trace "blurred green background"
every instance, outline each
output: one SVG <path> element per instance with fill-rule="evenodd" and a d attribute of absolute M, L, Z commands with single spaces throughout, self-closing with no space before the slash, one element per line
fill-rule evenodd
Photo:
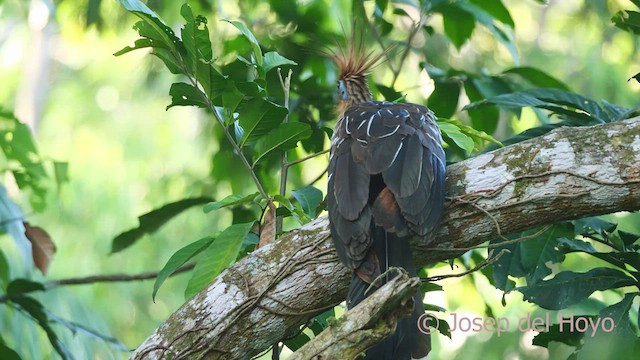
<path fill-rule="evenodd" d="M 84 0 L 5 0 L 0 3 L 0 103 L 32 127 L 41 156 L 69 163 L 69 181 L 49 193 L 46 211 L 39 213 L 32 212 L 26 194 L 19 192 L 8 175 L 4 180 L 10 195 L 23 209 L 29 222 L 47 229 L 58 248 L 46 279 L 59 279 L 100 274 L 125 273 L 132 274 L 159 270 L 178 248 L 226 226 L 230 215 L 223 212 L 204 215 L 199 207 L 189 210 L 152 235 L 146 236 L 127 251 L 109 255 L 113 237 L 137 225 L 137 216 L 175 200 L 202 195 L 220 198 L 249 183 L 234 184 L 212 180 L 212 156 L 219 148 L 211 121 L 197 108 L 165 108 L 170 102 L 168 90 L 175 77 L 143 49 L 116 58 L 112 54 L 138 38 L 131 25 L 137 20 L 114 1 Z M 627 106 L 638 106 L 640 84 L 626 80 L 640 71 L 637 38 L 612 26 L 610 18 L 616 11 L 633 6 L 629 0 L 552 0 L 543 5 L 536 1 L 504 0 L 516 24 L 515 36 L 520 55 L 520 65 L 535 66 L 558 78 L 579 94 Z M 60 287 L 38 296 L 53 313 L 115 337 L 129 348 L 135 348 L 183 302 L 187 274 L 168 279 L 153 303 L 151 296 L 153 281 L 99 284 Z M 271 10 L 279 1 L 200 1 L 190 2 L 196 12 L 207 16 L 216 55 L 224 51 L 221 40 L 235 38 L 238 31 L 219 19 L 242 19 L 260 38 L 271 39 L 276 45 L 297 34 Z M 489 306 L 496 316 L 508 316 L 513 324 L 535 307 L 521 302 L 521 294 L 508 294 L 506 308 L 499 304 L 503 296 L 480 275 L 441 281 L 444 291 L 427 300 L 453 312 L 478 316 Z M 436 336 L 435 351 L 443 358 L 463 358 L 552 359 L 546 349 L 530 346 L 531 336 L 518 333 L 502 334 L 453 332 L 453 339 Z M 431 63 L 446 64 L 468 71 L 496 73 L 516 65 L 512 56 L 486 29 L 478 28 L 470 40 L 458 51 L 441 36 L 418 38 L 433 56 Z M 1 312 L 0 331 L 5 340 L 27 359 L 55 358 L 43 332 L 5 307 Z M 310 0 L 294 2 L 309 15 L 304 22 L 327 21 L 316 26 L 340 30 L 340 24 L 351 22 L 347 15 L 351 2 Z M 128 355 L 101 342 L 60 328 L 59 334 L 78 359 L 121 359 Z M 433 91 L 433 82 L 416 64 L 400 76 L 394 87 L 413 101 L 421 101 Z M 505 118 L 495 136 L 500 139 L 539 124 L 531 111 L 525 110 L 522 120 Z M 156 1 L 146 3 L 176 30 L 180 25 L 179 10 L 181 3 Z M 3 235 L 0 244 L 12 263 L 13 277 L 20 275 L 20 265 L 10 237 Z M 320 159 L 295 175 L 307 182 L 320 172 L 325 160 Z M 392 76 L 382 65 L 374 70 L 376 82 L 387 84 Z M 427 21 L 437 34 L 443 32 L 442 18 L 436 15 Z M 622 228 L 640 233 L 640 225 L 618 216 Z M 321 8 L 329 15 L 314 20 L 310 14 Z M 330 89 L 331 73 L 323 83 Z M 557 355 L 567 352 L 558 344 Z M 325 179 L 315 185 L 324 190 Z M 309 41 L 309 50 L 319 47 Z M 240 172 L 233 167 L 221 171 Z"/>

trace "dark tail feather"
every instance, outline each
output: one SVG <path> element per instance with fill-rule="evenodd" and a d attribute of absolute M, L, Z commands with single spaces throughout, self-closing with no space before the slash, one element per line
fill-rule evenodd
<path fill-rule="evenodd" d="M 355 274 L 355 271 L 352 276 L 348 293 L 347 298 L 347 308 L 350 309 L 354 307 L 366 298 L 365 292 L 371 286 Z"/>
<path fill-rule="evenodd" d="M 422 294 L 419 289 L 414 296 L 414 309 L 411 315 L 406 317 L 399 321 L 396 330 L 393 335 L 366 351 L 365 360 L 400 360 L 419 359 L 426 356 L 430 350 L 430 340 L 429 335 L 422 333 L 418 327 L 418 319 L 424 312 L 422 300 Z M 374 231 L 374 244 L 373 248 L 378 258 L 382 273 L 389 267 L 401 267 L 405 269 L 410 277 L 416 277 L 417 273 L 413 263 L 411 251 L 408 238 L 397 237 L 394 233 L 386 233 L 382 228 L 376 227 Z M 352 308 L 362 301 L 369 294 L 365 291 L 371 286 L 353 273 L 347 298 L 348 308 Z"/>

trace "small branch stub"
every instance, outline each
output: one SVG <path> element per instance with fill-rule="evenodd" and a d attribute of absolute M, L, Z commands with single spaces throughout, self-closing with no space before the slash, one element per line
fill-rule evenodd
<path fill-rule="evenodd" d="M 288 360 L 335 359 L 353 359 L 363 352 L 394 332 L 398 321 L 412 312 L 413 308 L 413 298 L 421 282 L 419 278 L 409 278 L 405 271 L 396 268 L 396 271 L 402 271 L 400 275 L 394 278 L 372 294 L 355 307 L 347 312 L 316 337 L 295 352 Z"/>

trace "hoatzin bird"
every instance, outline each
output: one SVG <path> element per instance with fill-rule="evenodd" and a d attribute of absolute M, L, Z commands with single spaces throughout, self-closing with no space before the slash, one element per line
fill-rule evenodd
<path fill-rule="evenodd" d="M 340 74 L 337 86 L 339 116 L 331 141 L 327 197 L 331 234 L 340 259 L 353 273 L 347 299 L 347 308 L 352 308 L 366 297 L 371 283 L 390 267 L 402 267 L 412 276 L 417 276 L 409 243 L 410 238 L 416 238 L 425 244 L 433 240 L 443 209 L 445 185 L 445 155 L 442 145 L 442 139 L 433 114 L 427 107 L 415 104 L 374 101 L 367 83 L 368 72 L 384 54 L 364 53 L 362 42 L 356 45 L 352 38 L 352 43 L 329 55 L 338 66 Z M 424 313 L 421 293 L 419 289 L 414 298 L 415 307 L 412 314 L 399 322 L 394 334 L 366 352 L 365 359 L 408 359 L 425 357 L 430 350 L 429 337 L 418 330 L 418 317 Z"/>

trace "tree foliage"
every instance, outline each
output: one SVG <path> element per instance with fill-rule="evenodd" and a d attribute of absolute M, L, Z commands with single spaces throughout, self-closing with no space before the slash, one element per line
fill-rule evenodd
<path fill-rule="evenodd" d="M 286 231 L 311 221 L 325 211 L 323 177 L 326 171 L 326 149 L 335 119 L 333 95 L 337 70 L 321 52 L 340 44 L 354 27 L 361 26 L 369 47 L 377 51 L 396 46 L 375 70 L 371 82 L 375 99 L 423 103 L 436 112 L 450 162 L 455 162 L 495 148 L 536 137 L 562 126 L 587 126 L 623 120 L 637 115 L 639 109 L 573 92 L 573 85 L 523 61 L 517 40 L 519 18 L 513 17 L 507 2 L 475 0 L 391 1 L 344 1 L 328 4 L 323 1 L 239 1 L 241 18 L 225 17 L 214 0 L 165 5 L 150 1 L 149 6 L 138 0 L 118 0 L 125 10 L 139 18 L 134 27 L 140 38 L 113 55 L 149 50 L 173 77 L 173 83 L 166 91 L 170 99 L 166 109 L 180 106 L 199 107 L 210 123 L 210 135 L 220 147 L 211 156 L 211 187 L 229 189 L 228 193 L 213 192 L 175 200 L 139 216 L 139 225 L 113 238 L 111 252 L 125 252 L 145 235 L 161 231 L 164 225 L 190 208 L 202 207 L 204 223 L 208 217 L 230 212 L 229 222 L 176 249 L 157 277 L 151 294 L 154 299 L 166 279 L 186 264 L 195 264 L 183 288 L 187 299 L 209 284 L 224 268 Z M 571 346 L 571 358 L 588 358 L 603 351 L 624 355 L 638 346 L 637 308 L 633 302 L 640 289 L 640 235 L 621 229 L 612 216 L 561 222 L 508 237 L 528 239 L 500 246 L 501 238 L 490 244 L 510 252 L 495 260 L 478 249 L 450 262 L 470 269 L 488 259 L 494 263 L 476 274 L 504 293 L 503 304 L 511 291 L 542 309 L 572 311 L 577 317 L 592 320 L 614 318 L 615 331 L 562 331 L 558 322 L 534 338 L 533 345 L 548 348 L 558 342 Z M 0 144 L 10 171 L 21 191 L 29 191 L 32 209 L 49 211 L 44 200 L 48 185 L 66 181 L 66 163 L 42 160 L 27 128 L 10 112 L 1 110 L 0 118 L 4 123 Z M 63 358 L 73 358 L 58 337 L 56 324 L 90 335 L 122 348 L 119 341 L 53 314 L 30 294 L 48 290 L 41 282 L 10 277 L 6 266 L 0 266 L 5 304 L 22 313 L 44 330 L 53 349 Z M 509 65 L 493 62 L 490 56 L 479 57 L 479 65 L 456 61 L 453 55 L 465 53 L 478 36 L 489 37 L 493 51 L 509 54 Z M 20 225 L 25 215 L 2 191 L 4 219 L 21 219 L 3 222 L 3 228 L 27 254 L 31 253 Z M 326 327 L 328 319 L 336 315 L 334 308 L 317 317 L 296 336 L 281 340 L 293 352 Z M 612 26 L 635 35 L 640 34 L 640 13 L 636 10 L 620 10 L 610 16 Z M 86 23 L 103 24 L 99 1 L 88 2 Z M 432 80 L 434 89 L 428 96 L 414 86 L 420 77 Z M 0 337 L 0 354 L 20 358 Z M 534 125 L 517 133 L 510 124 L 528 121 Z M 450 337 L 449 325 L 444 320 L 437 330 Z M 442 289 L 433 283 L 422 286 L 425 292 Z M 421 270 L 421 276 L 439 270 L 436 265 Z M 487 303 L 484 316 L 492 316 L 494 310 Z M 598 259 L 592 266 L 584 266 L 584 259 Z M 425 303 L 426 310 L 446 311 Z"/>

